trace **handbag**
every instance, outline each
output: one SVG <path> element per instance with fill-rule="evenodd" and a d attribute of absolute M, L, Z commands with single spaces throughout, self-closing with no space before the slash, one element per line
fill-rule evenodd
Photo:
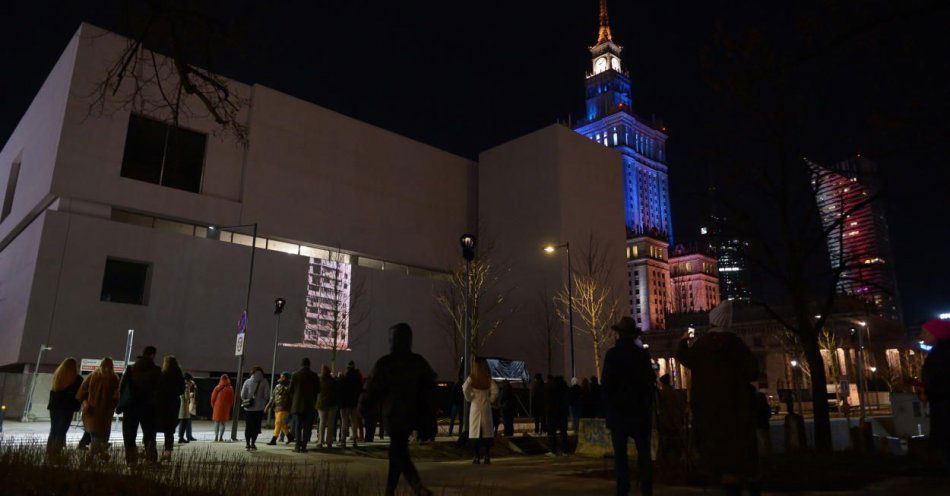
<path fill-rule="evenodd" d="M 254 403 L 262 381 L 258 381 L 258 382 L 255 388 L 252 398 L 242 399 L 241 405 L 245 410 L 254 404 Z"/>

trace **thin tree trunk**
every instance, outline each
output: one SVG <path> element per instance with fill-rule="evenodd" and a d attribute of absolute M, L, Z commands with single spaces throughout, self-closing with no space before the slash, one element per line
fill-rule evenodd
<path fill-rule="evenodd" d="M 825 372 L 824 363 L 816 338 L 804 340 L 803 345 L 805 356 L 811 371 L 811 382 L 815 437 L 815 446 L 817 451 L 823 453 L 830 453 L 832 449 L 830 414 L 827 397 L 827 380 Z"/>

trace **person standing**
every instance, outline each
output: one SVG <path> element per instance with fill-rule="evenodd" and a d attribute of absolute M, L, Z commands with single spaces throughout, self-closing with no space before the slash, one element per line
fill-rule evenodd
<path fill-rule="evenodd" d="M 502 389 L 500 401 L 504 431 L 504 436 L 509 437 L 514 436 L 514 420 L 517 408 L 517 400 L 515 391 L 510 382 L 506 380 Z"/>
<path fill-rule="evenodd" d="M 550 452 L 554 457 L 568 452 L 567 421 L 568 413 L 568 388 L 563 376 L 557 376 L 548 382 L 546 389 L 546 423 L 548 431 L 550 446 Z M 561 443 L 558 445 L 558 432 L 561 436 Z"/>
<path fill-rule="evenodd" d="M 280 375 L 277 385 L 273 388 L 273 393 L 265 411 L 269 409 L 273 411 L 275 420 L 273 435 L 271 441 L 266 444 L 271 445 L 277 445 L 279 435 L 282 441 L 286 435 L 287 443 L 293 442 L 294 440 L 287 421 L 291 406 L 291 399 L 288 393 L 289 392 L 290 374 L 285 372 Z"/>
<path fill-rule="evenodd" d="M 541 435 L 545 430 L 543 421 L 546 411 L 544 392 L 545 392 L 545 384 L 541 374 L 537 373 L 534 377 L 531 387 L 531 403 L 532 415 L 534 419 L 534 434 Z"/>
<path fill-rule="evenodd" d="M 404 476 L 412 491 L 418 496 L 432 496 L 432 492 L 423 485 L 409 454 L 408 443 L 410 434 L 415 430 L 423 440 L 433 439 L 436 433 L 435 402 L 433 397 L 436 383 L 436 374 L 425 359 L 412 351 L 412 329 L 408 324 L 400 323 L 390 328 L 390 345 L 391 353 L 380 358 L 374 366 L 364 399 L 365 410 L 380 409 L 390 434 L 389 463 L 385 495 L 394 496 L 400 477 Z"/>
<path fill-rule="evenodd" d="M 314 418 L 314 410 L 318 394 L 320 390 L 320 383 L 319 376 L 311 370 L 311 364 L 309 358 L 304 357 L 301 361 L 301 367 L 291 376 L 290 385 L 287 393 L 290 398 L 291 404 L 290 412 L 294 419 L 294 430 L 293 435 L 295 442 L 294 452 L 305 453 L 312 433 Z"/>
<path fill-rule="evenodd" d="M 325 447 L 332 448 L 336 424 L 336 413 L 338 406 L 338 391 L 336 385 L 336 381 L 333 376 L 329 366 L 323 365 L 321 372 L 319 386 L 319 393 L 316 405 L 317 410 L 319 414 L 319 448 Z"/>
<path fill-rule="evenodd" d="M 921 376 L 924 386 L 926 398 L 929 403 L 931 424 L 930 440 L 932 447 L 941 458 L 947 472 L 950 473 L 950 321 L 942 320 L 932 320 L 924 323 L 921 338 L 925 344 L 932 347 L 922 367 Z"/>
<path fill-rule="evenodd" d="M 491 378 L 487 363 L 483 358 L 477 358 L 474 362 L 469 376 L 463 385 L 463 391 L 466 401 L 470 401 L 469 422 L 469 439 L 473 441 L 475 453 L 473 464 L 491 464 L 490 451 L 494 435 L 494 427 L 492 421 L 492 406 L 498 395 L 498 387 Z M 484 451 L 484 459 L 481 457 Z"/>
<path fill-rule="evenodd" d="M 628 439 L 633 437 L 637 451 L 637 469 L 641 495 L 648 496 L 653 495 L 651 449 L 651 436 L 654 401 L 656 393 L 656 377 L 650 356 L 638 337 L 643 333 L 631 317 L 624 317 L 611 327 L 618 335 L 615 346 L 608 351 L 605 357 L 602 375 L 604 382 L 604 402 L 607 427 L 610 431 L 614 455 L 615 476 L 617 481 L 616 492 L 618 496 L 629 495 L 631 487 L 627 451 Z M 592 395 L 594 382 L 592 379 Z"/>
<path fill-rule="evenodd" d="M 82 403 L 82 419 L 85 430 L 90 436 L 91 442 L 89 454 L 89 458 L 101 457 L 108 460 L 107 447 L 114 413 L 118 400 L 119 380 L 114 371 L 114 364 L 111 358 L 107 357 L 101 360 L 99 366 L 83 381 L 76 398 Z"/>
<path fill-rule="evenodd" d="M 357 447 L 358 432 L 357 425 L 357 407 L 360 394 L 362 390 L 362 376 L 360 372 L 356 367 L 354 362 L 350 361 L 347 366 L 347 370 L 342 380 L 341 387 L 340 408 L 342 420 L 342 436 L 341 438 L 342 446 L 345 447 L 348 436 L 352 433 L 353 447 Z"/>
<path fill-rule="evenodd" d="M 241 394 L 241 405 L 246 412 L 245 427 L 245 435 L 246 451 L 257 451 L 256 441 L 260 433 L 265 408 L 270 398 L 270 385 L 264 376 L 262 368 L 257 366 L 252 368 L 250 378 L 243 383 Z"/>
<path fill-rule="evenodd" d="M 169 355 L 164 357 L 159 388 L 157 417 L 159 429 L 164 435 L 164 448 L 160 460 L 170 460 L 174 444 L 174 437 L 181 405 L 181 398 L 185 388 L 184 377 L 177 360 L 174 356 Z"/>
<path fill-rule="evenodd" d="M 154 361 L 157 351 L 154 346 L 146 346 L 131 367 L 127 367 L 120 382 L 120 393 L 119 404 L 116 411 L 123 414 L 123 435 L 126 463 L 133 468 L 138 462 L 138 452 L 136 441 L 139 428 L 141 426 L 146 461 L 153 463 L 158 461 L 156 444 L 158 399 L 162 373 Z"/>
<path fill-rule="evenodd" d="M 671 469 L 682 466 L 682 462 L 686 456 L 686 432 L 688 420 L 686 398 L 672 386 L 670 374 L 665 374 L 659 378 L 660 386 L 658 393 L 658 401 L 657 430 L 659 437 L 659 447 L 658 460 L 662 469 Z"/>
<path fill-rule="evenodd" d="M 604 418 L 604 391 L 596 376 L 590 376 L 589 383 L 590 392 L 589 396 L 590 408 L 590 418 Z"/>
<path fill-rule="evenodd" d="M 378 412 L 379 410 L 378 406 L 370 405 L 367 400 L 368 396 L 368 391 L 369 385 L 373 377 L 368 375 L 362 389 L 358 402 L 358 408 L 363 419 L 364 429 L 364 441 L 370 443 L 374 442 L 379 418 Z"/>
<path fill-rule="evenodd" d="M 688 332 L 683 335 L 676 352 L 676 360 L 691 370 L 690 401 L 696 443 L 702 463 L 723 485 L 728 496 L 741 494 L 743 485 L 747 486 L 750 494 L 757 495 L 761 493 L 758 471 L 758 443 L 756 431 L 756 413 L 755 400 L 750 383 L 758 378 L 758 362 L 746 344 L 735 334 L 727 330 L 732 320 L 732 301 L 722 303 L 709 313 L 709 322 L 715 327 L 693 341 Z"/>
<path fill-rule="evenodd" d="M 179 422 L 179 438 L 178 442 L 182 444 L 188 443 L 197 440 L 193 437 L 192 428 L 192 421 L 191 417 L 196 414 L 196 385 L 190 373 L 184 373 L 184 390 L 180 398 L 180 407 L 178 416 Z"/>
<path fill-rule="evenodd" d="M 451 403 L 450 408 L 450 415 L 449 436 L 453 435 L 456 419 L 459 424 L 459 436 L 464 431 L 464 427 L 462 426 L 464 405 L 464 396 L 462 392 L 461 382 L 457 381 L 451 386 L 450 399 Z"/>
<path fill-rule="evenodd" d="M 572 422 L 572 428 L 576 434 L 579 430 L 579 420 L 581 416 L 582 400 L 582 394 L 581 387 L 578 382 L 576 377 L 571 379 L 571 384 L 568 391 L 568 400 L 569 412 Z"/>
<path fill-rule="evenodd" d="M 221 442 L 225 441 L 226 424 L 231 419 L 231 415 L 234 399 L 234 391 L 229 378 L 225 373 L 219 378 L 219 383 L 213 390 L 211 395 L 212 419 L 214 428 L 215 442 Z"/>
<path fill-rule="evenodd" d="M 81 405 L 77 397 L 80 387 L 83 381 L 78 372 L 78 366 L 76 358 L 65 358 L 57 368 L 53 375 L 47 408 L 50 412 L 50 430 L 47 443 L 47 455 L 58 455 L 65 446 L 67 432 L 75 412 L 80 410 Z"/>

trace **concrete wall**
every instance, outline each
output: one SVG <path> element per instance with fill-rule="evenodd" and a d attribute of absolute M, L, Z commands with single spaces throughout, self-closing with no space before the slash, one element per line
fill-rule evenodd
<path fill-rule="evenodd" d="M 567 278 L 565 252 L 545 256 L 541 248 L 547 244 L 570 242 L 575 264 L 579 262 L 591 236 L 609 253 L 614 266 L 611 279 L 616 297 L 620 299 L 622 313 L 629 312 L 626 303 L 625 236 L 623 214 L 622 165 L 620 155 L 615 151 L 596 144 L 563 126 L 553 125 L 483 152 L 479 158 L 479 217 L 481 237 L 496 247 L 492 256 L 512 267 L 506 283 L 516 287 L 509 295 L 510 305 L 518 309 L 498 330 L 482 354 L 527 359 L 530 370 L 545 372 L 543 347 L 539 346 L 539 301 L 546 290 L 551 296 L 561 289 Z M 594 375 L 591 340 L 579 331 L 574 337 L 578 376 Z M 560 354 L 555 361 L 555 369 L 568 374 L 569 354 L 567 326 L 563 325 Z M 575 314 L 575 329 L 581 327 Z"/>

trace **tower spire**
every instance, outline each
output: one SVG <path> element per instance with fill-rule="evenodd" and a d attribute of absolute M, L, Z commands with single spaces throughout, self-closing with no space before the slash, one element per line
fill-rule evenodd
<path fill-rule="evenodd" d="M 611 30 L 610 30 L 607 7 L 607 0 L 599 0 L 599 28 L 597 44 L 601 44 L 612 40 Z"/>

